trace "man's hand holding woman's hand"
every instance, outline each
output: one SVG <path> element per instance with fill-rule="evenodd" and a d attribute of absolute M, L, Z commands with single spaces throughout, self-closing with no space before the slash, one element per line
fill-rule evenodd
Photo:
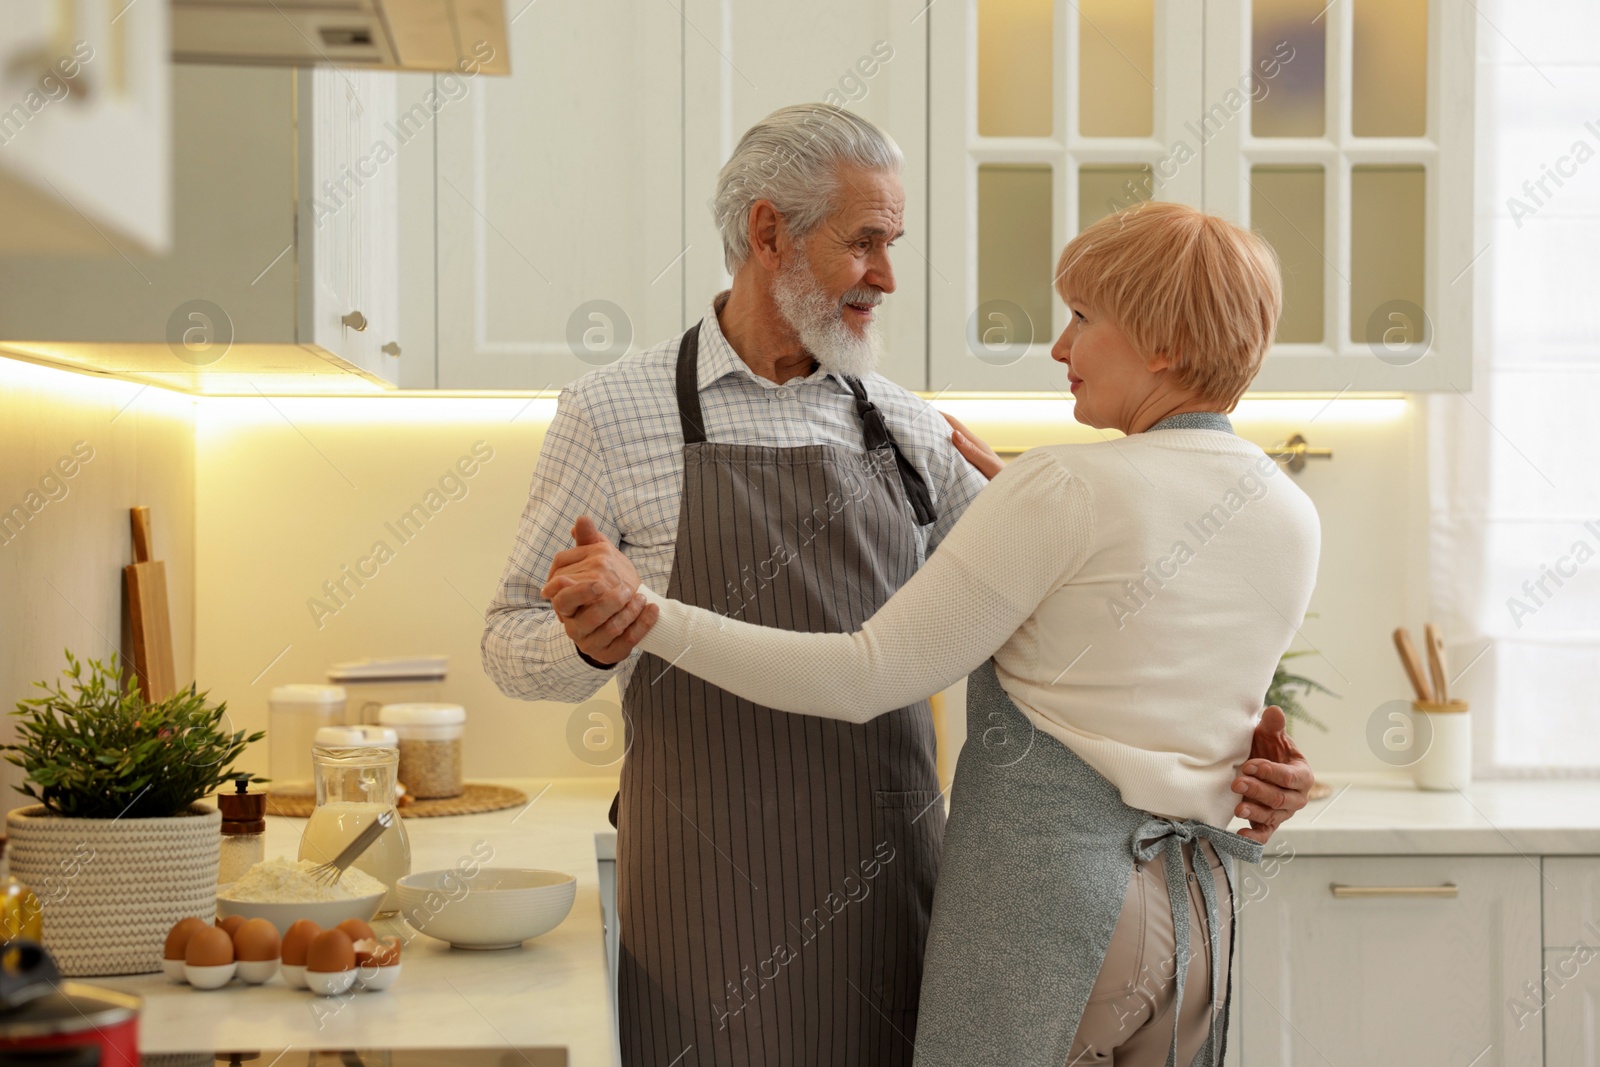
<path fill-rule="evenodd" d="M 632 564 L 597 528 L 587 516 L 580 517 L 572 530 L 575 546 L 556 554 L 541 595 L 551 602 L 554 612 L 579 650 L 593 661 L 609 666 L 626 658 L 659 618 L 659 609 L 637 592 L 641 580 Z"/>

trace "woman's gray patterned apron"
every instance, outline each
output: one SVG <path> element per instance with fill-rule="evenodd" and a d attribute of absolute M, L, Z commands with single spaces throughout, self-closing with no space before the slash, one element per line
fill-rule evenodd
<path fill-rule="evenodd" d="M 618 807 L 619 1031 L 625 1067 L 720 1065 L 894 1067 L 911 1064 L 926 935 L 945 819 L 936 775 L 934 730 L 926 701 L 857 725 L 759 708 L 647 654 L 637 665 L 623 701 L 632 737 L 622 770 Z M 749 622 L 796 631 L 848 632 L 858 629 L 919 566 L 915 526 L 934 520 L 926 485 L 903 457 L 859 383 L 851 381 L 867 451 L 831 446 L 773 447 L 707 442 L 697 394 L 697 330 L 690 330 L 679 349 L 678 396 L 685 442 L 682 503 L 668 596 Z"/>
<path fill-rule="evenodd" d="M 1201 837 L 1213 843 L 1232 887 L 1234 858 L 1259 863 L 1262 845 L 1203 823 L 1159 818 L 1124 804 L 1117 788 L 1059 741 L 1036 728 L 1003 691 L 990 660 L 970 675 L 967 688 L 968 736 L 958 761 L 925 967 L 915 1067 L 1063 1067 L 1122 909 L 1133 865 L 1164 854 L 1177 946 L 1176 975 L 1185 974 L 1191 952 L 1187 885 L 1181 847 Z M 1217 894 L 1207 861 L 1193 863 L 1211 929 L 1212 990 L 1225 989 L 1220 1006 L 1213 1003 L 1213 1030 L 1193 1064 L 1221 1063 L 1231 989 L 1219 971 Z M 1172 1011 L 1175 1021 L 1182 1004 L 1181 982 Z M 1167 1067 L 1176 1066 L 1176 1028 Z"/>

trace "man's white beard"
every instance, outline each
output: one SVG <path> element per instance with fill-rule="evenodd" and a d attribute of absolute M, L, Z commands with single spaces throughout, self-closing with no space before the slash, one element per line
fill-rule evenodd
<path fill-rule="evenodd" d="M 849 377 L 863 378 L 876 369 L 881 351 L 881 340 L 875 320 L 868 323 L 859 335 L 844 322 L 843 304 L 852 303 L 877 306 L 883 296 L 879 290 L 864 287 L 850 290 L 839 300 L 829 296 L 821 287 L 804 258 L 799 258 L 775 278 L 772 294 L 782 319 L 797 333 L 803 346 L 825 371 Z"/>

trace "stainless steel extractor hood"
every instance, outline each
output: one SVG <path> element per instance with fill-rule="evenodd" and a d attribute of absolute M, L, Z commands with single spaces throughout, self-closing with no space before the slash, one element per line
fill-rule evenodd
<path fill-rule="evenodd" d="M 504 0 L 170 0 L 173 60 L 182 62 L 285 66 L 348 65 L 387 69 L 509 74 L 510 64 Z"/>

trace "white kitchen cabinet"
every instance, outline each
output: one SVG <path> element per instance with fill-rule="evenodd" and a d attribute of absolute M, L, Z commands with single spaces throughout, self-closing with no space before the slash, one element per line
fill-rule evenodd
<path fill-rule="evenodd" d="M 52 256 L 0 257 L 0 342 L 25 342 L 49 352 L 53 346 L 92 365 L 106 353 L 158 381 L 169 375 L 237 374 L 231 389 L 271 391 L 274 370 L 308 366 L 327 374 L 358 372 L 383 384 L 396 381 L 400 343 L 398 152 L 395 131 L 397 74 L 324 67 L 304 71 L 185 65 L 172 71 L 177 210 L 172 249 L 153 258 L 122 248 L 117 256 L 92 261 Z"/>
<path fill-rule="evenodd" d="M 1538 986 L 1543 998 L 1542 1019 L 1545 1037 L 1546 1067 L 1589 1067 L 1600 1062 L 1600 856 L 1546 857 L 1543 862 L 1545 969 Z M 1541 1021 L 1528 1013 L 1527 1006 L 1534 1001 L 1533 991 L 1527 989 L 1517 1003 L 1518 1021 L 1534 1027 Z"/>
<path fill-rule="evenodd" d="M 1545 1004 L 1542 1018 L 1546 1053 L 1544 1067 L 1592 1067 L 1600 1062 L 1600 960 L 1595 953 L 1596 947 L 1591 941 L 1589 953 L 1579 954 L 1570 949 L 1550 949 L 1545 952 Z M 1528 1018 L 1528 1028 L 1536 1028 L 1541 1020 L 1537 1018 Z"/>
<path fill-rule="evenodd" d="M 905 233 L 890 252 L 896 287 L 879 311 L 884 344 L 880 372 L 907 388 L 926 389 L 926 323 L 928 294 L 927 107 L 927 0 L 829 0 L 801 5 L 764 0 L 729 4 L 708 0 L 685 0 L 682 44 L 685 66 L 683 233 L 681 261 L 660 283 L 681 288 L 685 322 L 698 320 L 713 296 L 728 285 L 720 237 L 710 207 L 720 171 L 746 129 L 782 106 L 820 101 L 846 107 L 889 132 L 904 153 Z"/>
<path fill-rule="evenodd" d="M 328 65 L 297 71 L 300 111 L 298 159 L 302 209 L 297 213 L 297 269 L 302 280 L 296 336 L 378 376 L 393 379 L 394 373 L 383 374 L 383 361 L 400 354 L 397 339 L 399 300 L 397 271 L 398 155 L 387 127 L 396 116 L 396 83 L 394 74 L 345 70 Z M 381 348 L 393 344 L 392 355 Z"/>
<path fill-rule="evenodd" d="M 1285 283 L 1284 313 L 1274 345 L 1252 388 L 1259 391 L 1449 391 L 1470 389 L 1471 269 L 1482 249 L 1473 245 L 1473 103 L 1475 8 L 1434 0 L 1344 4 L 1304 0 L 949 0 L 930 7 L 930 209 L 930 390 L 1061 392 L 1065 373 L 1048 361 L 1048 348 L 1065 324 L 1065 308 L 1052 290 L 1054 259 L 1070 238 L 1110 211 L 1149 198 L 1190 204 L 1260 231 L 1280 255 Z"/>
<path fill-rule="evenodd" d="M 1234 979 L 1243 1067 L 1291 1067 L 1316 1064 L 1472 1064 L 1476 1067 L 1537 1067 L 1542 1061 L 1541 1030 L 1536 1026 L 1520 1026 L 1510 1006 L 1541 973 L 1539 859 L 1479 856 L 1353 857 L 1300 856 L 1278 868 L 1269 893 L 1241 911 L 1240 965 Z"/>
<path fill-rule="evenodd" d="M 1066 324 L 1066 309 L 1051 287 L 1056 257 L 1069 239 L 1092 220 L 1151 195 L 1148 186 L 1165 160 L 1182 160 L 1159 190 L 1160 198 L 1200 204 L 1201 168 L 1178 148 L 1188 138 L 1183 124 L 1197 116 L 1202 82 L 1203 5 L 1192 1 L 1069 4 L 1040 0 L 999 3 L 959 0 L 929 7 L 931 64 L 937 73 L 929 82 L 929 357 L 929 391 L 1041 392 L 1066 396 L 1066 372 L 1049 358 L 1050 347 Z"/>
<path fill-rule="evenodd" d="M 683 233 L 682 35 L 687 31 L 675 5 L 603 0 L 585 4 L 530 4 L 513 17 L 509 28 L 514 64 L 509 78 L 439 75 L 442 103 L 437 117 L 438 385 L 445 388 L 558 389 L 581 374 L 680 332 L 684 324 L 681 252 Z"/>
<path fill-rule="evenodd" d="M 152 253 L 166 249 L 171 242 L 171 176 L 169 131 L 169 44 L 166 4 L 130 4 L 117 0 L 32 0 L 7 4 L 0 22 L 0 218 L 0 254 L 22 252 L 64 253 L 117 258 L 116 239 Z"/>
<path fill-rule="evenodd" d="M 1586 856 L 1548 857 L 1544 859 L 1544 947 L 1552 949 L 1571 948 L 1581 944 L 1600 948 L 1600 857 Z"/>
<path fill-rule="evenodd" d="M 398 385 L 403 389 L 430 389 L 438 386 L 437 341 L 436 197 L 438 184 L 435 163 L 436 133 L 436 105 L 445 99 L 439 92 L 436 74 L 408 72 L 396 76 L 395 140 L 401 143 L 396 169 L 399 210 L 396 231 L 399 305 L 397 334 L 393 341 L 400 348 Z"/>

